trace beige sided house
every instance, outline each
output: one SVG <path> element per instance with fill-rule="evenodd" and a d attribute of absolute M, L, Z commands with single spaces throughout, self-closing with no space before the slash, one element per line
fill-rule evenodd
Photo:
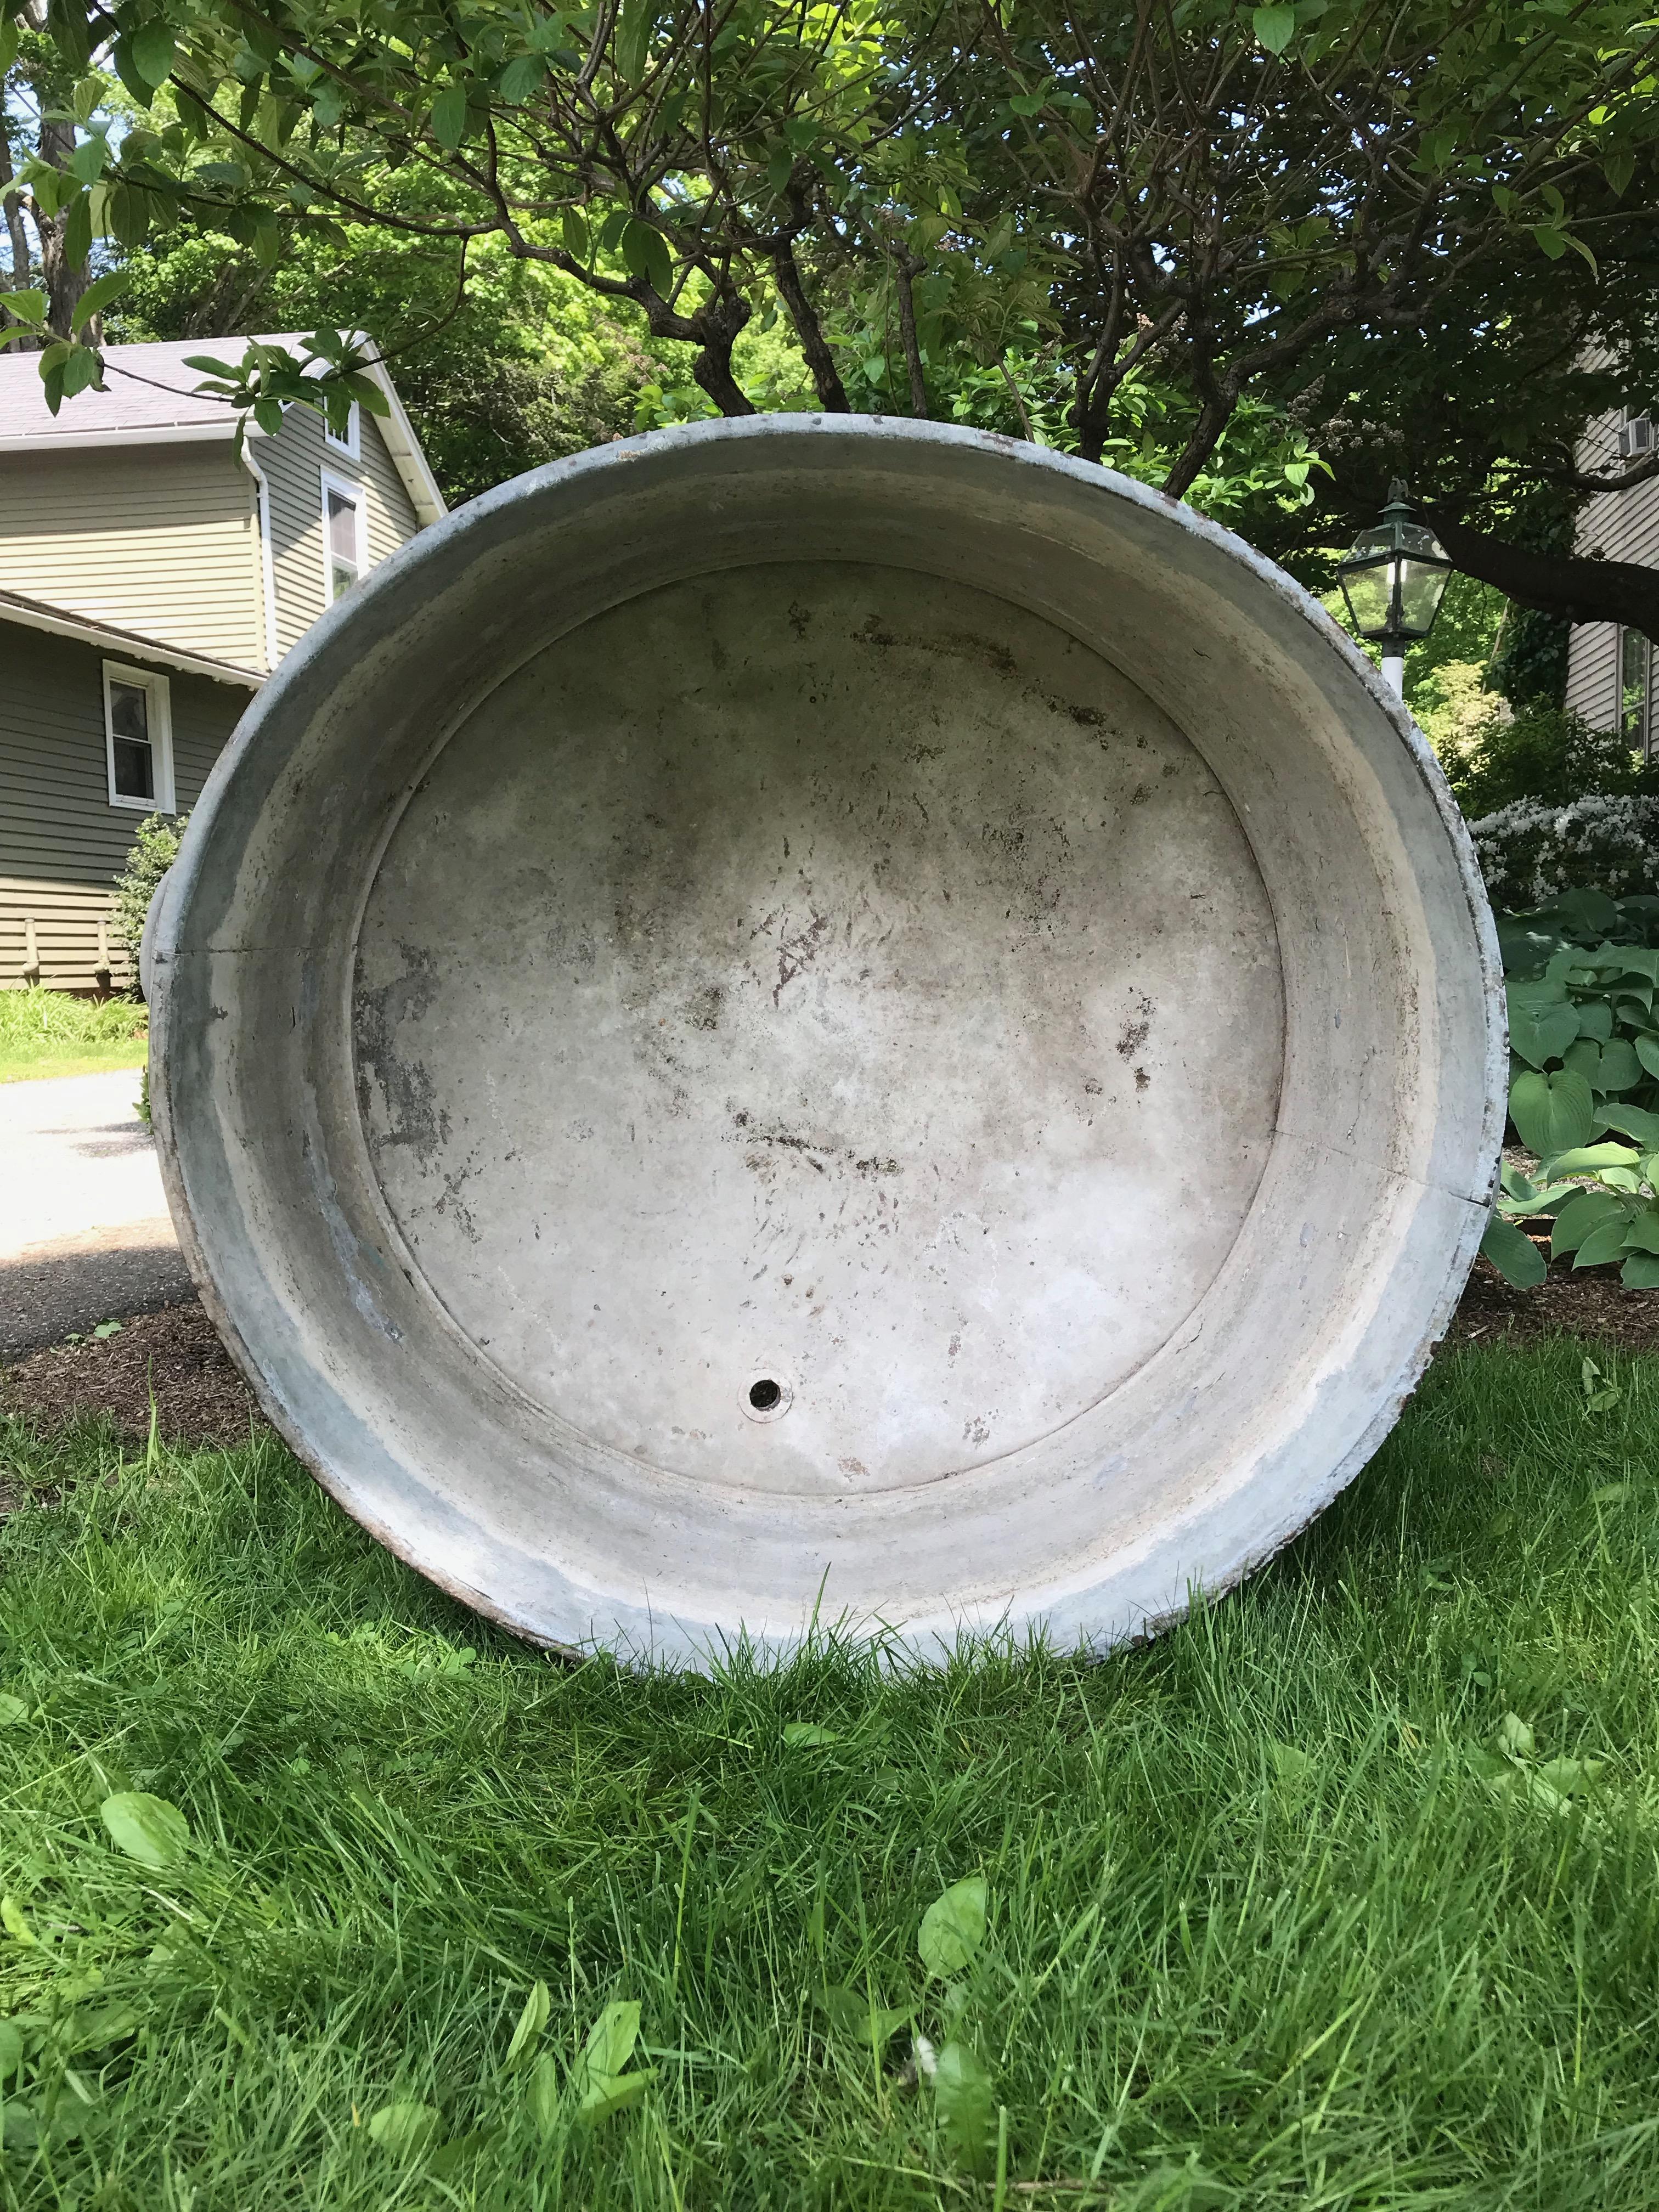
<path fill-rule="evenodd" d="M 83 992 L 131 980 L 126 957 L 108 937 L 109 890 L 145 815 L 189 810 L 252 693 L 326 605 L 445 508 L 441 494 L 384 368 L 372 372 L 391 404 L 383 417 L 355 408 L 347 436 L 336 441 L 314 410 L 291 405 L 274 435 L 250 431 L 239 459 L 231 410 L 193 391 L 200 373 L 184 365 L 192 353 L 240 360 L 245 339 L 114 346 L 106 350 L 107 391 L 77 396 L 54 419 L 45 405 L 34 355 L 0 355 L 0 988 L 35 981 Z"/>
<path fill-rule="evenodd" d="M 1632 747 L 1651 759 L 1659 749 L 1659 726 L 1656 726 L 1655 653 L 1644 635 L 1606 623 L 1575 626 L 1571 634 L 1565 704 L 1597 728 L 1620 730 Z M 1659 479 L 1651 479 L 1629 490 L 1598 495 L 1588 502 L 1579 516 L 1576 544 L 1584 553 L 1659 568 Z M 1598 418 L 1588 428 L 1577 451 L 1580 467 L 1605 472 L 1648 457 L 1659 434 L 1647 413 L 1626 410 Z"/>

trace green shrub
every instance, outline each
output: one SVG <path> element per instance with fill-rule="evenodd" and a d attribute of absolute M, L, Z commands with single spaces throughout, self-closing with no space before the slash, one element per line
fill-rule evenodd
<path fill-rule="evenodd" d="M 1487 692 L 1484 714 L 1474 699 L 1457 697 L 1462 712 L 1449 743 L 1426 723 L 1464 815 L 1474 823 L 1524 800 L 1559 809 L 1589 795 L 1607 797 L 1659 794 L 1659 774 L 1644 765 L 1616 732 L 1593 729 L 1579 715 L 1545 704 L 1528 705 L 1512 714 L 1495 695 Z"/>
<path fill-rule="evenodd" d="M 1572 1255 L 1575 1267 L 1618 1262 L 1627 1288 L 1659 1288 L 1659 897 L 1637 897 L 1619 902 L 1594 893 L 1579 893 L 1530 914 L 1501 916 L 1511 1048 L 1510 1115 L 1516 1136 L 1543 1163 L 1540 1179 L 1509 1164 L 1482 1249 L 1510 1281 L 1524 1285 L 1542 1279 L 1547 1264 L 1520 1224 L 1529 1218 L 1551 1221 L 1551 1257 Z"/>
<path fill-rule="evenodd" d="M 134 844 L 124 870 L 116 878 L 112 916 L 114 934 L 130 952 L 136 970 L 146 916 L 155 889 L 176 857 L 189 815 L 173 817 L 157 813 L 146 817 L 138 826 Z"/>

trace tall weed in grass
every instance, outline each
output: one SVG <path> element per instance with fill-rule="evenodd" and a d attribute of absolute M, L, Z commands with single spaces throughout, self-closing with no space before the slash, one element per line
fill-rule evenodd
<path fill-rule="evenodd" d="M 0 991 L 0 1081 L 139 1066 L 144 1058 L 148 1015 L 146 1007 L 129 998 L 87 1000 L 40 986 Z"/>
<path fill-rule="evenodd" d="M 415 1579 L 346 1521 L 278 1446 L 125 1460 L 106 1437 L 9 1443 L 22 1506 L 0 1536 L 0 2041 L 9 2077 L 1 2191 L 8 2207 L 222 2212 L 953 2206 L 1638 2208 L 1659 2203 L 1659 1360 L 1603 1358 L 1590 1375 L 1567 1345 L 1447 1358 L 1363 1480 L 1270 1570 L 1221 1604 L 1098 1666 L 1051 1651 L 962 1650 L 931 1675 L 908 1675 L 829 1637 L 783 1668 L 734 1657 L 715 1680 L 626 1675 L 600 1658 L 577 1668 L 519 1649 Z M 132 1856 L 149 1796 L 178 1808 L 190 1836 Z"/>

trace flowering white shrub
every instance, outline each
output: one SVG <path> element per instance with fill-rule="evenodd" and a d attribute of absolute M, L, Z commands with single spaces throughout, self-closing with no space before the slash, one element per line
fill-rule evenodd
<path fill-rule="evenodd" d="M 1617 899 L 1659 890 L 1659 796 L 1589 793 L 1561 806 L 1531 799 L 1518 799 L 1470 824 L 1471 833 L 1492 905 L 1511 911 L 1534 909 L 1570 889 L 1595 889 Z"/>

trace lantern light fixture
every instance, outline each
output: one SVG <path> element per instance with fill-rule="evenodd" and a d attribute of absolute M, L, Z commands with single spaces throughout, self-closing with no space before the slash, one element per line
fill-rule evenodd
<path fill-rule="evenodd" d="M 1352 625 L 1361 638 L 1382 646 L 1383 677 L 1398 696 L 1402 693 L 1406 646 L 1429 636 L 1455 565 L 1431 530 L 1415 520 L 1405 483 L 1395 479 L 1379 523 L 1363 532 L 1338 567 L 1338 576 Z"/>

